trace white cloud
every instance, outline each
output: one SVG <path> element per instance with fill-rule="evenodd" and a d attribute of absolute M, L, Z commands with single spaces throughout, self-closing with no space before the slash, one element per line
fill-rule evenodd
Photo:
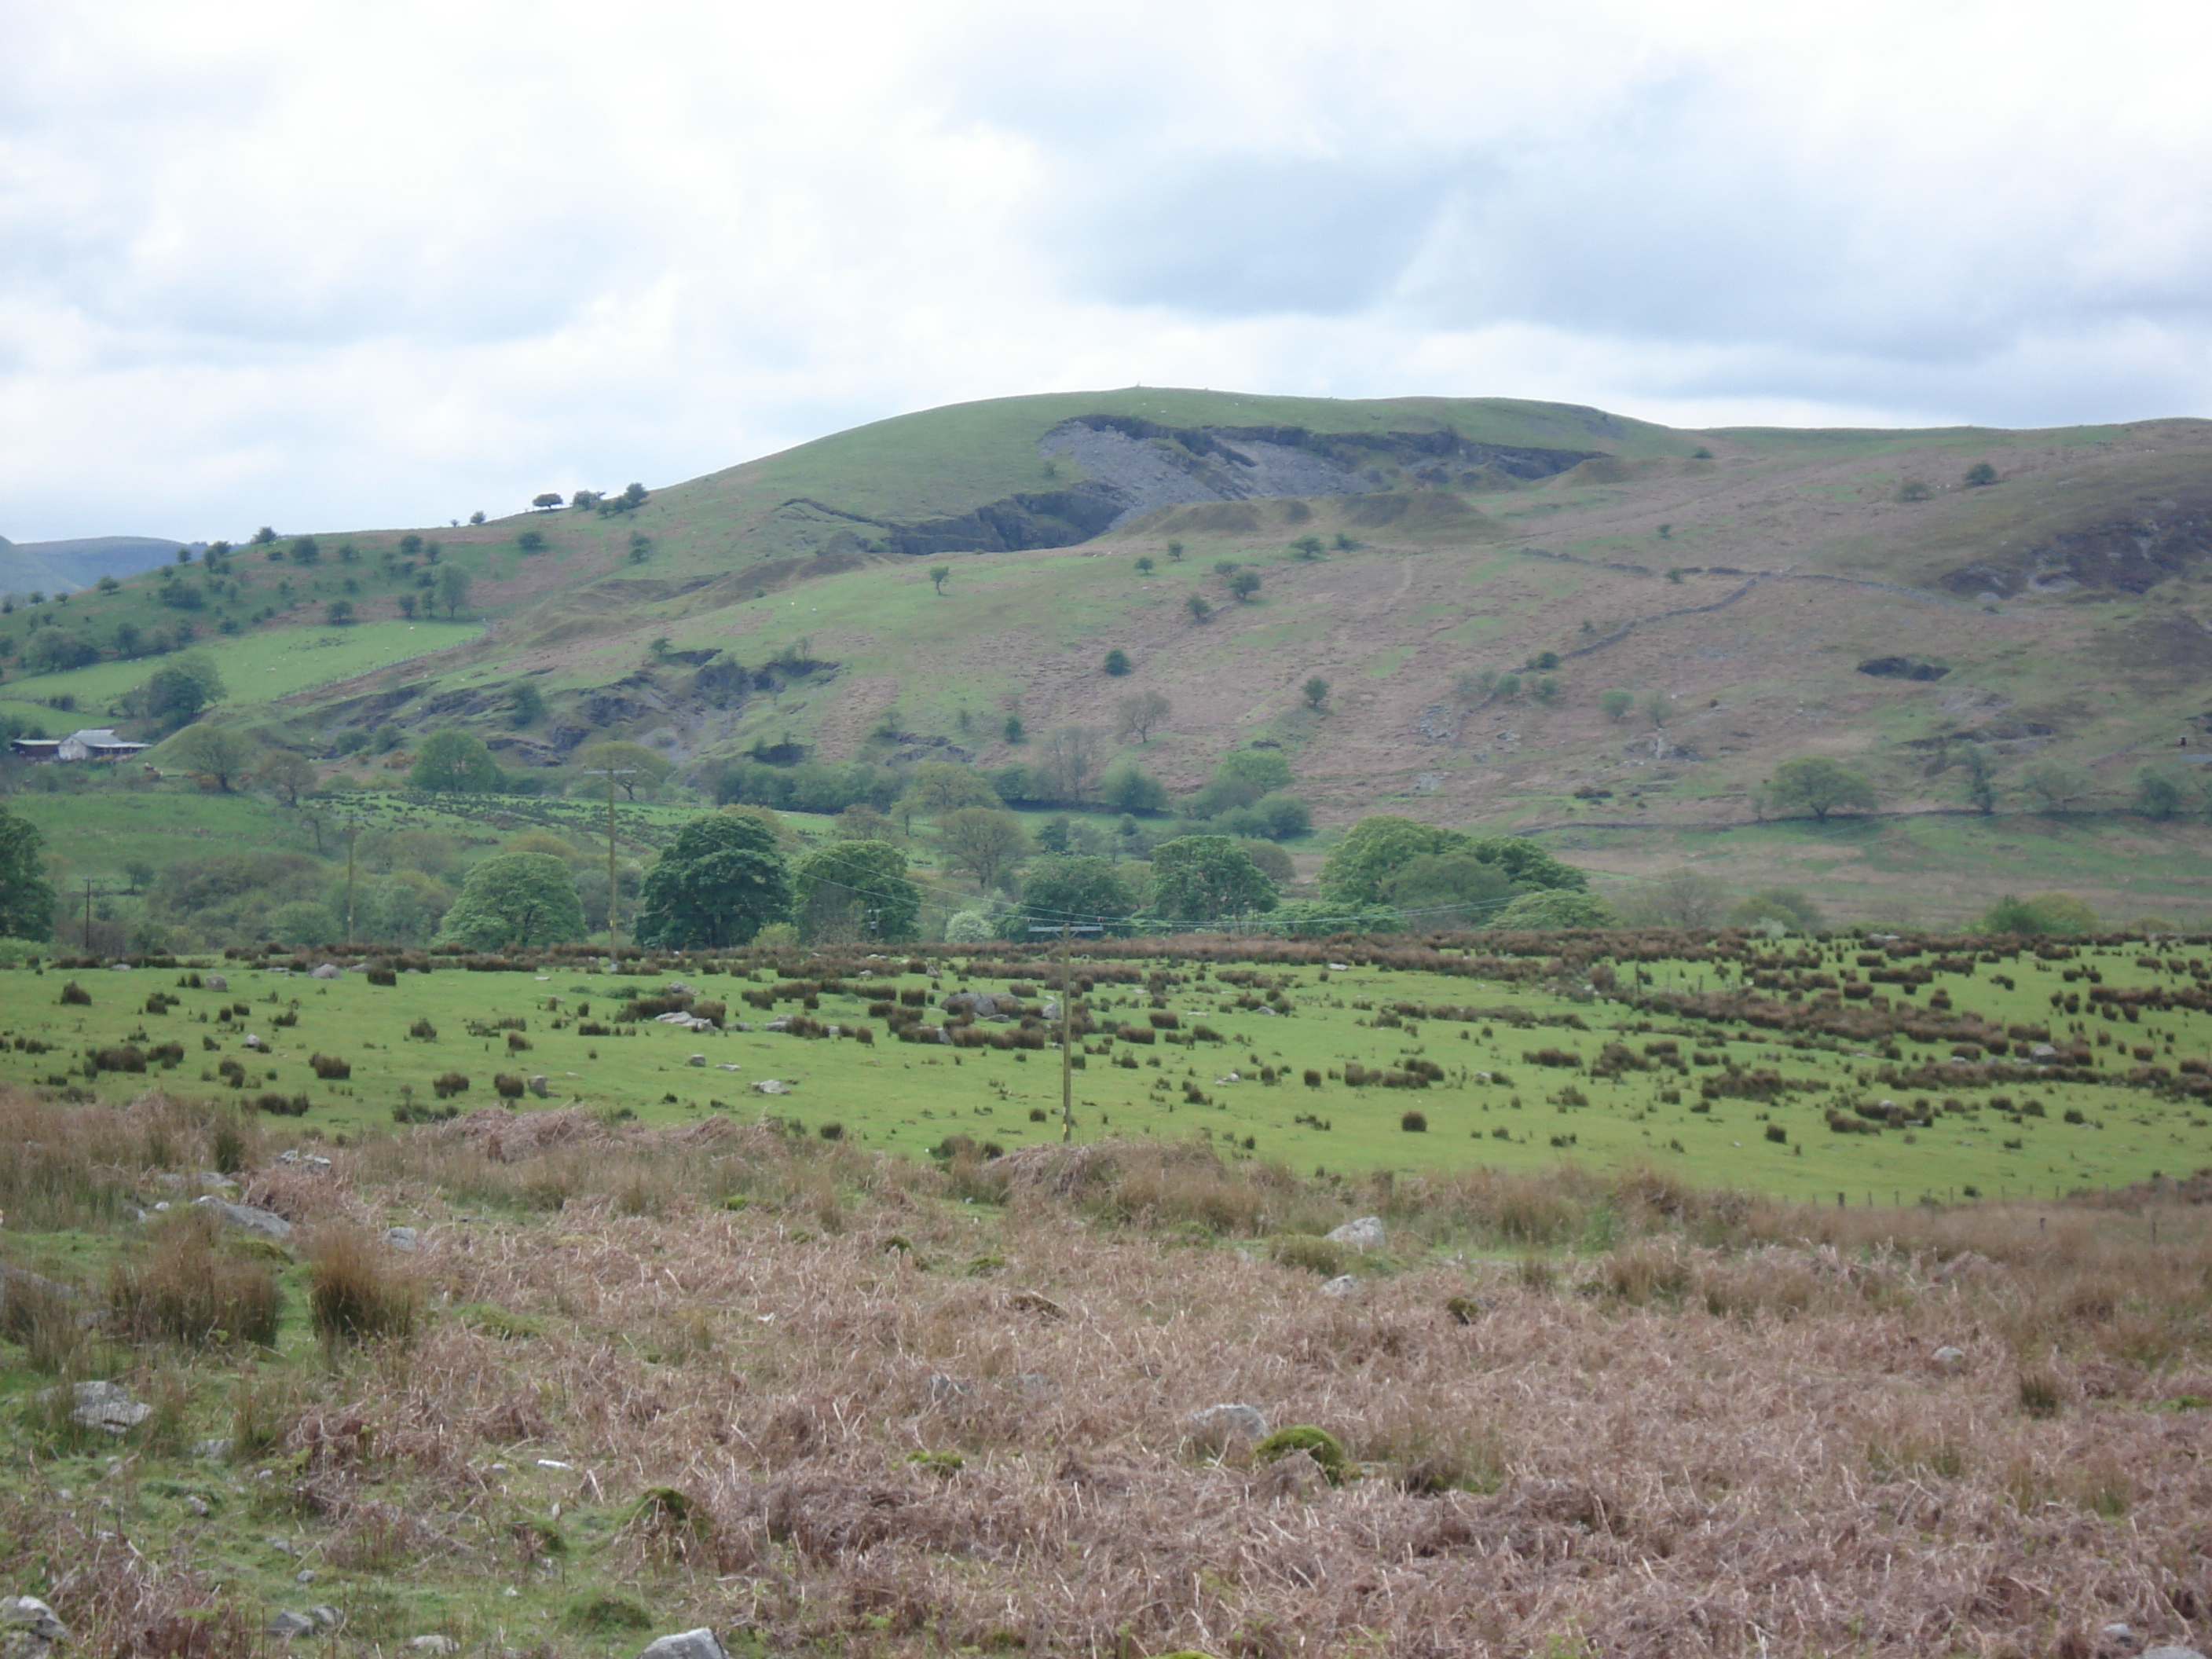
<path fill-rule="evenodd" d="M 11 49 L 0 72 L 0 531 L 19 539 L 115 531 L 206 535 L 420 522 L 515 507 L 541 489 L 672 482 L 854 422 L 968 397 L 1141 381 L 1370 396 L 1414 392 L 1554 398 L 1670 420 L 2038 423 L 2212 411 L 2212 118 L 2193 84 L 2212 23 L 2168 7 L 1864 3 L 1839 13 L 1694 0 L 1158 3 L 1057 12 L 1000 1 L 809 9 L 696 4 L 119 4 L 6 7 Z"/>

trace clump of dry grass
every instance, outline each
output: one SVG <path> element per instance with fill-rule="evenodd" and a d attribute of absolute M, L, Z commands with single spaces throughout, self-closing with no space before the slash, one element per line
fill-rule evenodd
<path fill-rule="evenodd" d="M 133 1343 L 166 1341 L 198 1347 L 241 1342 L 270 1347 L 276 1341 L 284 1301 L 275 1264 L 250 1247 L 222 1239 L 216 1219 L 196 1209 L 164 1217 L 152 1230 L 143 1249 L 116 1264 L 108 1277 L 107 1298 L 111 1323 L 117 1334 Z"/>
<path fill-rule="evenodd" d="M 423 1294 L 420 1282 L 381 1241 L 357 1223 L 338 1222 L 319 1228 L 307 1243 L 309 1306 L 314 1328 L 326 1347 L 336 1350 L 362 1342 L 386 1340 L 405 1341 L 415 1334 L 422 1315 Z"/>

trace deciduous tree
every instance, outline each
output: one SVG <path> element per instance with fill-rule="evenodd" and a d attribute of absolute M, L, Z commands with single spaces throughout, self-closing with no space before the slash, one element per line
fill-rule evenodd
<path fill-rule="evenodd" d="M 1018 865 L 1028 848 L 1019 821 L 1010 812 L 982 807 L 963 807 L 944 816 L 939 822 L 940 844 L 948 865 L 971 873 L 986 890 L 993 888 Z"/>
<path fill-rule="evenodd" d="M 793 870 L 793 914 L 804 938 L 811 942 L 855 939 L 900 940 L 913 937 L 921 904 L 921 890 L 908 877 L 906 854 L 882 841 L 840 841 L 806 853 Z"/>
<path fill-rule="evenodd" d="M 791 887 L 785 863 L 770 830 L 756 817 L 715 812 L 696 818 L 685 825 L 646 879 L 635 930 L 641 943 L 665 948 L 720 947 L 749 942 L 763 926 L 782 920 L 789 910 Z"/>
<path fill-rule="evenodd" d="M 165 759 L 224 793 L 252 770 L 261 752 L 257 745 L 242 733 L 231 728 L 193 724 L 178 733 L 167 744 Z"/>
<path fill-rule="evenodd" d="M 57 896 L 54 888 L 46 877 L 42 858 L 43 837 L 33 824 L 0 808 L 0 937 L 42 941 L 50 938 Z"/>
<path fill-rule="evenodd" d="M 1179 837 L 1156 848 L 1152 857 L 1151 910 L 1168 920 L 1206 923 L 1273 908 L 1279 895 L 1275 885 L 1231 836 L 1203 835 Z"/>
<path fill-rule="evenodd" d="M 472 734 L 451 729 L 434 733 L 424 741 L 407 776 L 410 787 L 430 792 L 477 793 L 495 793 L 501 787 L 503 775 L 486 745 Z"/>
<path fill-rule="evenodd" d="M 1769 809 L 1784 816 L 1797 811 L 1808 812 L 1822 823 L 1832 811 L 1847 807 L 1872 811 L 1878 802 L 1872 785 L 1865 777 L 1832 760 L 1818 757 L 1806 757 L 1784 763 L 1776 770 L 1765 790 Z"/>
<path fill-rule="evenodd" d="M 469 872 L 459 896 L 445 915 L 439 938 L 479 951 L 568 942 L 583 938 L 586 925 L 569 866 L 561 859 L 542 852 L 514 852 L 487 858 Z"/>

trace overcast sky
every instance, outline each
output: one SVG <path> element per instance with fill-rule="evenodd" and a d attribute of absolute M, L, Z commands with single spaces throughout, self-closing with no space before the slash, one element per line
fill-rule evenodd
<path fill-rule="evenodd" d="M 2033 425 L 2212 412 L 2212 12 L 2171 3 L 1720 4 L 1705 0 L 1243 0 L 798 4 L 376 0 L 0 0 L 0 532 L 18 542 L 117 532 L 194 538 L 429 524 L 520 507 L 539 489 L 669 483 L 860 422 L 964 398 L 1143 382 L 1334 395 L 1505 395 L 1583 403 L 1670 422 Z"/>

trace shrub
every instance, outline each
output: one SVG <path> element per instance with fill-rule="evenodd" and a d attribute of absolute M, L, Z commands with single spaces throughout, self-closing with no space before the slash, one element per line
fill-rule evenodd
<path fill-rule="evenodd" d="M 310 1109 L 312 1103 L 307 1096 L 302 1093 L 287 1097 L 273 1091 L 258 1095 L 252 1103 L 255 1110 L 270 1115 L 302 1117 Z"/>
<path fill-rule="evenodd" d="M 339 1057 L 316 1053 L 310 1057 L 309 1065 L 315 1076 L 319 1079 L 328 1080 L 349 1079 L 351 1067 L 349 1062 Z"/>
<path fill-rule="evenodd" d="M 1279 1265 L 1303 1269 L 1324 1278 L 1336 1278 L 1345 1271 L 1346 1260 L 1343 1248 L 1323 1237 L 1286 1233 L 1271 1241 L 1270 1258 Z"/>
<path fill-rule="evenodd" d="M 493 1080 L 495 1091 L 503 1101 L 519 1100 L 526 1091 L 526 1079 L 520 1076 L 509 1074 L 495 1074 Z"/>
<path fill-rule="evenodd" d="M 59 1003 L 63 1006 L 91 1006 L 92 1000 L 88 993 L 75 981 L 65 981 L 59 994 Z"/>
<path fill-rule="evenodd" d="M 1408 1133 L 1426 1133 L 1428 1123 L 1425 1115 L 1418 1110 L 1409 1110 L 1401 1115 L 1401 1131 Z"/>
<path fill-rule="evenodd" d="M 268 1259 L 224 1245 L 213 1218 L 194 1210 L 167 1217 L 152 1232 L 146 1255 L 116 1263 L 108 1282 L 108 1303 L 113 1327 L 125 1340 L 135 1342 L 164 1340 L 198 1346 L 241 1340 L 273 1347 L 283 1304 L 276 1267 Z"/>
<path fill-rule="evenodd" d="M 441 1100 L 467 1091 L 470 1085 L 468 1078 L 464 1074 L 450 1071 L 432 1080 L 433 1092 Z"/>
<path fill-rule="evenodd" d="M 321 1229 L 307 1244 L 309 1306 L 314 1328 L 327 1347 L 336 1349 L 359 1341 L 385 1339 L 404 1340 L 413 1335 L 421 1315 L 422 1296 L 419 1285 L 393 1263 L 389 1251 L 366 1230 L 349 1223 Z"/>
<path fill-rule="evenodd" d="M 1341 1485 L 1352 1471 L 1340 1443 L 1326 1431 L 1311 1425 L 1293 1425 L 1277 1431 L 1261 1440 L 1254 1449 L 1254 1460 L 1261 1464 L 1271 1463 L 1296 1451 L 1305 1451 L 1320 1468 L 1331 1486 Z"/>

